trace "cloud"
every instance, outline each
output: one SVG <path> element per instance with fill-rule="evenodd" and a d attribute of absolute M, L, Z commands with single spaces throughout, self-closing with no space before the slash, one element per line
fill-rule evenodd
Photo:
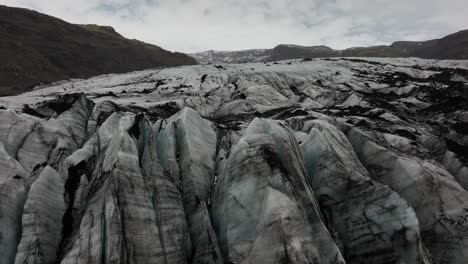
<path fill-rule="evenodd" d="M 126 37 L 139 39 L 173 51 L 192 52 L 211 49 L 222 50 L 234 50 L 254 48 L 269 48 L 282 43 L 292 43 L 302 45 L 326 45 L 336 48 L 388 44 L 396 40 L 423 40 L 440 37 L 468 27 L 468 2 L 464 0 L 282 0 L 81 0 L 0 0 L 0 4 L 30 8 L 65 20 L 73 23 L 110 25 Z"/>

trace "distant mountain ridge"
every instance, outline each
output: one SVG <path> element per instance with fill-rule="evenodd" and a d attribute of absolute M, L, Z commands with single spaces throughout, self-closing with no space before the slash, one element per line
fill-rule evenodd
<path fill-rule="evenodd" d="M 264 49 L 237 51 L 211 51 L 189 54 L 200 63 L 238 63 L 268 61 L 304 58 L 333 57 L 415 57 L 427 59 L 442 59 L 463 60 L 468 59 L 468 30 L 463 30 L 439 39 L 424 41 L 398 41 L 388 46 L 384 45 L 365 47 L 355 47 L 342 50 L 336 50 L 326 46 L 304 46 L 288 44 L 282 44 L 277 46 L 272 49 Z"/>
<path fill-rule="evenodd" d="M 212 63 L 219 62 L 228 63 L 251 62 L 256 62 L 261 61 L 268 58 L 270 50 L 262 49 L 250 49 L 252 50 L 230 51 L 219 51 L 211 50 L 203 52 L 190 54 L 189 55 L 194 58 L 199 62 L 206 63 Z"/>
<path fill-rule="evenodd" d="M 154 45 L 135 40 L 125 38 L 109 26 L 87 25 L 79 25 L 71 24 L 59 19 L 27 9 L 9 7 L 0 5 L 0 96 L 18 94 L 30 89 L 38 84 L 73 78 L 86 78 L 97 75 L 111 73 L 121 73 L 163 66 L 171 66 L 197 64 L 194 59 L 184 54 L 171 52 Z"/>

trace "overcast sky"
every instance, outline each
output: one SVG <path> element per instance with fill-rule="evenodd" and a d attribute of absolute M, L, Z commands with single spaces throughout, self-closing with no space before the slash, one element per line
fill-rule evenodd
<path fill-rule="evenodd" d="M 57 17 L 73 23 L 111 25 L 125 37 L 134 38 L 158 45 L 171 51 L 194 52 L 213 49 L 218 50 L 236 50 L 256 48 L 271 48 L 277 44 L 324 45 L 339 49 L 343 48 L 381 44 L 388 44 L 396 40 L 423 40 L 440 37 L 464 29 L 468 29 L 468 0 L 0 0 L 1 4 L 28 8 Z"/>

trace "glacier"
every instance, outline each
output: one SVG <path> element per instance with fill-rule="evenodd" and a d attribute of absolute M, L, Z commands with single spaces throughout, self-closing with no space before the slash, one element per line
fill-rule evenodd
<path fill-rule="evenodd" d="M 465 264 L 468 259 L 468 61 L 427 60 L 412 58 L 329 58 L 321 59 L 221 65 L 200 65 L 152 69 L 124 74 L 112 74 L 43 85 L 21 95 L 0 98 L 0 264 L 29 263 L 153 263 L 180 264 L 267 263 L 324 263 Z"/>

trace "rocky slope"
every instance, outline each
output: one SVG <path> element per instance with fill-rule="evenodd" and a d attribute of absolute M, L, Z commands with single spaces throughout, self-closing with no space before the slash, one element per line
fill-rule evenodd
<path fill-rule="evenodd" d="M 75 25 L 28 9 L 14 8 L 0 5 L 0 96 L 19 94 L 39 84 L 73 78 L 86 78 L 100 74 L 113 73 L 120 73 L 163 66 L 196 64 L 194 59 L 184 54 L 169 52 L 157 46 L 134 40 L 127 39 L 115 32 L 113 28 L 94 25 Z"/>
<path fill-rule="evenodd" d="M 468 61 L 438 61 L 414 59 L 317 59 L 309 62 L 289 61 L 232 65 L 188 66 L 95 77 L 87 80 L 65 82 L 16 96 L 0 98 L 0 227 L 0 263 L 317 263 L 419 263 L 464 264 L 468 259 Z"/>
<path fill-rule="evenodd" d="M 235 51 L 208 51 L 189 55 L 201 63 L 239 63 L 269 61 L 293 59 L 306 58 L 345 57 L 391 57 L 395 58 L 402 57 L 413 57 L 429 59 L 462 60 L 468 59 L 468 30 L 464 30 L 438 39 L 426 41 L 398 41 L 388 46 L 355 47 L 342 50 L 336 50 L 326 46 L 310 46 L 288 45 L 283 44 L 277 46 L 272 49 Z"/>

